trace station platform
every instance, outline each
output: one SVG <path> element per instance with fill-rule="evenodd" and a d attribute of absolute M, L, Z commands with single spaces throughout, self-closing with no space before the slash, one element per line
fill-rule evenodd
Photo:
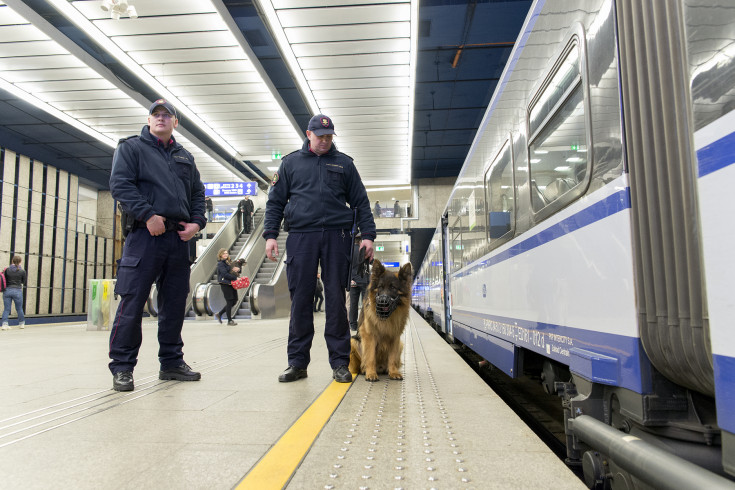
<path fill-rule="evenodd" d="M 187 321 L 183 330 L 185 361 L 203 376 L 199 382 L 159 381 L 155 320 L 144 320 L 143 344 L 135 372 L 135 392 L 121 393 L 111 390 L 112 378 L 107 368 L 108 331 L 86 331 L 86 324 L 38 325 L 0 332 L 0 487 L 4 489 L 64 488 L 99 489 L 361 488 L 520 488 L 586 488 L 583 484 L 413 310 L 404 337 L 404 381 L 389 380 L 386 374 L 373 384 L 358 375 L 351 385 L 332 382 L 323 333 L 324 312 L 315 316 L 316 329 L 308 378 L 291 383 L 279 383 L 276 378 L 286 367 L 287 319 L 241 321 L 234 328 L 211 321 Z"/>

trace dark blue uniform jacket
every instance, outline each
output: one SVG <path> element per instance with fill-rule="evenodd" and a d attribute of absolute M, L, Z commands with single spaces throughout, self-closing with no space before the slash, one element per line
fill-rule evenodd
<path fill-rule="evenodd" d="M 267 239 L 277 237 L 281 222 L 284 217 L 288 223 L 290 232 L 309 232 L 327 230 L 352 229 L 353 212 L 346 204 L 357 210 L 357 223 L 364 239 L 374 240 L 376 236 L 375 225 L 366 191 L 351 157 L 338 151 L 334 145 L 324 155 L 318 156 L 309 149 L 309 141 L 307 137 L 301 149 L 284 157 L 269 193 L 266 209 L 263 237 Z"/>
<path fill-rule="evenodd" d="M 203 230 L 206 224 L 205 213 L 205 191 L 192 155 L 173 139 L 168 148 L 164 147 L 163 142 L 149 133 L 149 128 L 146 124 L 139 135 L 120 140 L 113 157 L 110 187 L 112 197 L 121 203 L 124 210 L 143 223 L 155 214 L 165 217 L 169 220 L 197 223 Z"/>

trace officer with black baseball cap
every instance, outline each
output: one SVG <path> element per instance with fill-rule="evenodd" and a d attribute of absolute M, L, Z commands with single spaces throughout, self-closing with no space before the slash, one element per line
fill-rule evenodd
<path fill-rule="evenodd" d="M 119 264 L 115 292 L 121 299 L 111 331 L 109 348 L 110 370 L 113 375 L 113 390 L 131 392 L 134 388 L 133 373 L 142 339 L 141 324 L 144 306 L 148 298 L 151 286 L 156 281 L 159 301 L 158 330 L 160 371 L 159 380 L 195 381 L 200 379 L 200 373 L 192 371 L 183 359 L 183 342 L 181 336 L 188 290 L 190 265 L 188 241 L 206 225 L 205 210 L 205 192 L 193 156 L 174 139 L 173 132 L 178 125 L 177 113 L 173 105 L 164 99 L 157 99 L 149 108 L 148 124 L 143 127 L 140 135 L 121 139 L 114 153 L 110 181 L 110 192 L 134 224 L 126 239 Z"/>
<path fill-rule="evenodd" d="M 287 279 L 292 301 L 288 345 L 288 367 L 279 377 L 280 382 L 290 382 L 307 377 L 307 367 L 310 361 L 310 349 L 314 333 L 313 300 L 316 287 L 317 273 L 320 269 L 325 291 L 325 337 L 334 379 L 339 382 L 352 382 L 352 376 L 348 369 L 350 349 L 350 333 L 345 302 L 345 291 L 350 265 L 349 260 L 352 243 L 353 210 L 356 210 L 356 222 L 362 234 L 362 246 L 366 257 L 372 258 L 376 233 L 367 193 L 351 157 L 338 151 L 332 141 L 336 129 L 331 118 L 323 114 L 317 114 L 310 119 L 302 148 L 284 157 L 278 171 L 274 174 L 267 202 L 263 237 L 267 239 L 266 250 L 268 258 L 275 261 L 278 254 L 277 238 L 281 222 L 285 216 L 290 227 L 286 245 L 288 252 Z"/>

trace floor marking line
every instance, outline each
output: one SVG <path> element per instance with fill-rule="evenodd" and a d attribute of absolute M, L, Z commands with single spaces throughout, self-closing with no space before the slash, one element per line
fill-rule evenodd
<path fill-rule="evenodd" d="M 254 489 L 282 489 L 288 482 L 313 444 L 317 437 L 332 415 L 350 387 L 352 383 L 339 383 L 333 380 L 326 389 L 251 470 L 235 488 L 237 490 Z"/>

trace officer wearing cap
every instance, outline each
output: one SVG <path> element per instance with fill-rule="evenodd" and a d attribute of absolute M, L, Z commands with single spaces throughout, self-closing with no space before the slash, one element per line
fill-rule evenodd
<path fill-rule="evenodd" d="M 335 133 L 333 121 L 325 115 L 319 114 L 310 119 L 302 148 L 284 157 L 278 171 L 274 174 L 267 202 L 263 236 L 266 240 L 267 257 L 275 261 L 278 254 L 277 238 L 281 222 L 284 216 L 289 225 L 289 234 L 286 242 L 288 286 L 292 300 L 288 344 L 288 367 L 279 377 L 280 382 L 290 382 L 306 377 L 314 331 L 313 314 L 313 301 L 319 267 L 325 290 L 326 313 L 325 336 L 334 379 L 339 382 L 352 382 L 352 376 L 348 369 L 350 349 L 350 334 L 344 295 L 350 269 L 349 257 L 352 240 L 353 210 L 356 210 L 356 223 L 362 233 L 364 254 L 370 260 L 373 255 L 373 242 L 376 236 L 375 226 L 365 188 L 351 158 L 347 155 L 338 151 L 332 140 Z"/>
<path fill-rule="evenodd" d="M 174 140 L 173 131 L 178 125 L 177 113 L 174 107 L 164 99 L 158 99 L 150 106 L 148 121 L 139 135 L 120 140 L 113 157 L 110 187 L 112 197 L 120 203 L 123 210 L 133 221 L 133 226 L 126 238 L 122 256 L 119 262 L 115 293 L 120 296 L 120 303 L 111 330 L 109 350 L 109 368 L 113 375 L 113 390 L 131 392 L 134 388 L 133 373 L 142 339 L 141 323 L 144 306 L 148 298 L 151 286 L 156 280 L 158 300 L 159 380 L 195 381 L 200 379 L 200 373 L 192 371 L 183 359 L 183 342 L 181 337 L 189 280 L 188 241 L 206 225 L 205 210 L 205 191 L 192 155 Z"/>

